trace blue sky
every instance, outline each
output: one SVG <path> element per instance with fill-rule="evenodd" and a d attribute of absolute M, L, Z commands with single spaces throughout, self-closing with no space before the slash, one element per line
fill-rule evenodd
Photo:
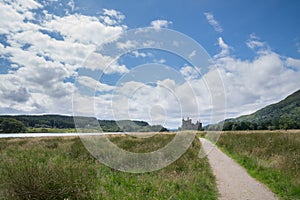
<path fill-rule="evenodd" d="M 91 115 L 103 119 L 142 119 L 154 124 L 159 123 L 171 128 L 179 127 L 182 117 L 190 117 L 194 120 L 200 120 L 205 124 L 216 122 L 228 117 L 235 117 L 252 112 L 267 105 L 278 101 L 300 88 L 299 76 L 300 72 L 300 1 L 271 0 L 261 1 L 222 1 L 168 0 L 164 1 L 152 0 L 106 1 L 88 0 L 84 1 L 68 0 L 63 1 L 53 0 L 49 1 L 43 0 L 5 0 L 0 2 L 0 114 L 42 114 L 46 113 Z M 182 53 L 190 49 L 179 45 L 174 50 L 180 50 L 181 55 L 163 50 L 153 41 L 139 40 L 148 34 L 140 34 L 138 39 L 126 34 L 132 29 L 150 27 L 154 30 L 152 36 L 159 32 L 164 33 L 165 28 L 177 31 L 170 34 L 174 44 L 194 42 L 203 47 L 202 56 L 200 50 Z M 191 62 L 197 58 L 206 59 L 213 63 L 213 67 L 200 64 L 196 66 Z M 186 38 L 176 37 L 176 33 L 183 34 Z M 117 52 L 127 52 L 116 58 Z"/>
<path fill-rule="evenodd" d="M 131 28 L 135 28 L 149 26 L 149 22 L 158 19 L 172 21 L 171 28 L 186 34 L 193 38 L 203 45 L 210 54 L 216 54 L 218 51 L 214 42 L 218 36 L 223 36 L 227 42 L 236 48 L 236 55 L 245 58 L 250 58 L 255 55 L 245 47 L 245 42 L 249 37 L 249 35 L 254 33 L 269 44 L 278 53 L 299 58 L 299 54 L 297 45 L 300 41 L 300 27 L 298 26 L 300 14 L 299 13 L 300 1 L 294 1 L 286 2 L 281 0 L 253 1 L 219 1 L 215 0 L 209 1 L 180 0 L 174 1 L 169 0 L 163 1 L 151 0 L 145 1 L 131 0 L 126 3 L 121 3 L 118 1 L 104 1 L 100 3 L 96 3 L 90 0 L 83 3 L 86 8 L 82 11 L 88 13 L 91 9 L 95 14 L 102 7 L 119 10 L 126 16 L 125 23 Z M 216 32 L 207 22 L 204 15 L 205 12 L 212 13 L 222 28 L 222 33 Z"/>

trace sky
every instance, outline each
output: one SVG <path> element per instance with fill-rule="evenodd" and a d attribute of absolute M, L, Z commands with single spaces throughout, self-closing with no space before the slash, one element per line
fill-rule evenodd
<path fill-rule="evenodd" d="M 300 2 L 295 0 L 288 1 L 280 0 L 250 1 L 184 0 L 146 0 L 110 1 L 92 0 L 79 1 L 73 0 L 1 0 L 0 8 L 0 114 L 56 114 L 94 116 L 100 119 L 124 119 L 145 120 L 152 124 L 161 124 L 169 128 L 176 128 L 180 126 L 182 117 L 191 117 L 193 121 L 200 120 L 204 125 L 217 122 L 224 119 L 251 113 L 265 106 L 279 101 L 300 88 Z"/>

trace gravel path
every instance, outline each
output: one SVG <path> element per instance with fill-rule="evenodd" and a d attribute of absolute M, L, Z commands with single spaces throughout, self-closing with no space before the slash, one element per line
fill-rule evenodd
<path fill-rule="evenodd" d="M 216 178 L 218 191 L 219 191 L 219 200 L 277 200 L 278 198 L 264 185 L 253 178 L 248 174 L 244 168 L 243 168 L 230 158 L 218 149 L 216 146 L 206 139 L 200 138 L 202 145 L 203 150 L 207 155 L 214 174 Z"/>

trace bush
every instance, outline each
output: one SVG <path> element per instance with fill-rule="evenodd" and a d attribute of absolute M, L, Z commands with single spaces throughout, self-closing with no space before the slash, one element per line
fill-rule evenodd
<path fill-rule="evenodd" d="M 19 120 L 5 118 L 5 120 L 4 118 L 0 124 L 0 132 L 3 133 L 16 133 L 25 132 L 26 128 L 24 124 L 22 122 L 18 121 Z"/>

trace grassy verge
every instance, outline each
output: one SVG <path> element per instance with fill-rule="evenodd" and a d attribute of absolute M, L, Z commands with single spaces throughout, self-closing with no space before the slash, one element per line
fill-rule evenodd
<path fill-rule="evenodd" d="M 140 174 L 134 174 L 126 173 L 114 170 L 100 163 L 96 160 L 86 151 L 79 138 L 72 137 L 64 138 L 59 137 L 54 139 L 31 138 L 23 139 L 0 139 L 0 199 L 101 199 L 217 199 L 217 194 L 214 176 L 212 174 L 207 159 L 199 159 L 198 155 L 201 145 L 197 138 L 194 140 L 191 146 L 185 154 L 175 162 L 167 167 L 158 171 Z M 127 136 L 114 136 L 111 140 L 119 146 L 125 149 L 131 149 L 137 152 L 149 152 L 154 150 L 163 146 L 171 140 L 174 135 L 157 135 L 149 139 L 134 138 Z"/>
<path fill-rule="evenodd" d="M 246 168 L 251 175 L 265 184 L 282 199 L 300 199 L 300 132 L 272 132 L 248 132 L 244 134 L 238 131 L 236 132 L 226 132 L 222 134 L 218 141 L 218 146 L 239 163 Z"/>

